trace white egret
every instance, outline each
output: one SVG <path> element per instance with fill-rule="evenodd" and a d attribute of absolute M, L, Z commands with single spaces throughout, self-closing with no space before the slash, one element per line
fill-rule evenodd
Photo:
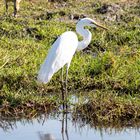
<path fill-rule="evenodd" d="M 77 37 L 76 33 L 75 33 L 71 31 L 67 31 L 65 32 L 61 35 L 58 38 L 54 43 L 49 51 L 48 55 L 45 60 L 40 69 L 37 77 L 38 81 L 44 83 L 48 83 L 54 74 L 65 65 L 67 64 L 66 75 L 66 87 L 67 85 L 67 81 L 68 71 L 72 58 L 76 51 L 82 50 L 87 47 L 90 43 L 92 38 L 92 36 L 91 32 L 87 29 L 85 29 L 86 26 L 97 27 L 95 26 L 100 27 L 104 29 L 106 29 L 106 28 L 97 23 L 93 20 L 89 18 L 84 18 L 80 20 L 79 21 L 76 26 L 76 32 L 83 37 L 83 39 L 82 41 L 78 41 L 78 37 Z M 66 89 L 67 91 L 67 86 Z"/>

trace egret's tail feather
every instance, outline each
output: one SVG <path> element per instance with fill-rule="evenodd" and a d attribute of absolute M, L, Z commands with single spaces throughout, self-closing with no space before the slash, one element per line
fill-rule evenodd
<path fill-rule="evenodd" d="M 45 84 L 49 82 L 52 77 L 51 75 L 48 75 L 44 73 L 39 73 L 37 77 L 37 81 L 41 83 L 45 83 Z"/>
<path fill-rule="evenodd" d="M 45 84 L 49 82 L 53 75 L 52 71 L 48 70 L 47 66 L 46 68 L 45 65 L 42 65 L 40 70 L 39 71 L 37 78 L 37 81 L 41 83 L 45 83 Z"/>

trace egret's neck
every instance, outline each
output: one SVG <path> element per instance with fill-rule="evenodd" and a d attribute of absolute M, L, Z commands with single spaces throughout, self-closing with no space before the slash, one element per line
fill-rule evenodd
<path fill-rule="evenodd" d="M 87 29 L 84 29 L 84 26 L 82 25 L 77 24 L 76 28 L 76 32 L 83 37 L 83 40 L 81 41 L 79 41 L 77 49 L 77 51 L 83 50 L 84 49 L 90 44 L 92 36 L 91 32 Z"/>

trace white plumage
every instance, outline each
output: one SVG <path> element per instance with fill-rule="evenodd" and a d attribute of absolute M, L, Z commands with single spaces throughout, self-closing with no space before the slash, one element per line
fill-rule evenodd
<path fill-rule="evenodd" d="M 78 39 L 75 33 L 71 31 L 69 31 L 64 33 L 54 42 L 54 43 L 49 51 L 48 55 L 41 67 L 38 74 L 38 81 L 41 82 L 45 83 L 49 82 L 49 81 L 52 77 L 54 73 L 55 73 L 66 64 L 70 65 L 71 60 L 77 48 L 78 44 Z"/>
<path fill-rule="evenodd" d="M 45 60 L 40 69 L 37 77 L 38 81 L 44 83 L 48 83 L 52 77 L 54 73 L 55 73 L 60 69 L 66 64 L 67 64 L 67 73 L 65 74 L 68 74 L 68 69 L 73 56 L 76 51 L 82 50 L 88 46 L 91 41 L 92 37 L 92 36 L 91 32 L 87 29 L 84 28 L 87 26 L 96 27 L 96 26 L 106 29 L 106 28 L 98 24 L 93 20 L 89 18 L 85 18 L 83 19 L 82 19 L 77 23 L 76 28 L 77 33 L 83 37 L 83 39 L 82 41 L 78 41 L 78 37 L 77 37 L 76 33 L 72 32 L 73 31 L 68 31 L 62 34 L 54 43 L 49 51 L 48 55 Z M 66 76 L 67 78 L 67 75 Z"/>

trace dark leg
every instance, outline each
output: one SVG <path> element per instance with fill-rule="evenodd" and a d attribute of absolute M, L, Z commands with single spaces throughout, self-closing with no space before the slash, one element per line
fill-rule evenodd
<path fill-rule="evenodd" d="M 5 9 L 6 7 L 5 11 L 5 15 L 8 14 L 8 4 L 6 0 L 5 2 Z"/>
<path fill-rule="evenodd" d="M 62 135 L 62 140 L 64 140 L 64 121 L 65 117 L 64 119 L 65 115 L 63 110 L 62 114 L 63 112 L 62 117 L 62 127 L 61 131 Z"/>
<path fill-rule="evenodd" d="M 68 127 L 67 122 L 68 124 L 67 120 L 68 120 L 67 116 L 68 112 L 67 99 L 67 84 L 68 74 L 69 64 L 67 64 L 66 73 L 65 89 L 65 95 L 64 97 L 64 92 L 63 88 L 64 90 L 63 85 L 64 81 L 63 80 L 63 67 L 62 70 L 62 93 L 63 107 L 63 112 L 62 116 L 63 114 L 62 123 L 62 131 L 61 129 L 62 135 L 62 139 L 64 140 L 64 128 L 65 130 L 65 132 L 67 140 L 69 140 L 68 131 Z M 65 124 L 65 127 L 64 126 Z"/>
<path fill-rule="evenodd" d="M 61 131 L 62 135 L 62 140 L 65 140 L 65 138 L 66 136 L 66 140 L 70 140 L 69 139 L 68 130 L 68 115 L 67 111 L 68 112 L 66 107 L 66 112 L 63 111 L 62 114 L 63 112 L 62 117 L 62 127 Z M 65 134 L 64 132 L 65 130 Z"/>
<path fill-rule="evenodd" d="M 7 2 L 5 3 L 6 9 L 6 14 L 8 11 L 8 3 Z"/>
<path fill-rule="evenodd" d="M 64 87 L 63 82 L 64 84 L 63 77 L 63 67 L 61 70 L 61 89 L 62 95 L 63 107 L 63 112 L 65 109 L 65 104 L 64 101 L 65 103 L 64 91 Z"/>
<path fill-rule="evenodd" d="M 65 125 L 65 132 L 67 139 L 68 140 L 69 140 L 68 131 L 68 116 L 67 118 L 68 112 L 66 107 L 66 112 Z"/>
<path fill-rule="evenodd" d="M 14 17 L 16 17 L 17 11 L 17 5 L 16 0 L 14 0 Z"/>
<path fill-rule="evenodd" d="M 65 102 L 64 104 L 65 99 L 64 94 L 64 87 L 63 83 L 64 85 L 63 76 L 63 67 L 61 70 L 61 85 L 62 99 L 63 105 L 62 118 L 62 127 L 61 131 L 62 135 L 62 140 L 64 140 L 64 126 L 65 114 L 64 115 L 65 111 L 64 113 L 65 107 Z"/>
<path fill-rule="evenodd" d="M 66 72 L 66 76 L 65 87 L 65 95 L 66 107 L 66 111 L 69 111 L 67 109 L 68 105 L 67 104 L 67 93 L 68 95 L 67 90 L 67 84 L 68 74 L 69 64 L 67 64 Z"/>

